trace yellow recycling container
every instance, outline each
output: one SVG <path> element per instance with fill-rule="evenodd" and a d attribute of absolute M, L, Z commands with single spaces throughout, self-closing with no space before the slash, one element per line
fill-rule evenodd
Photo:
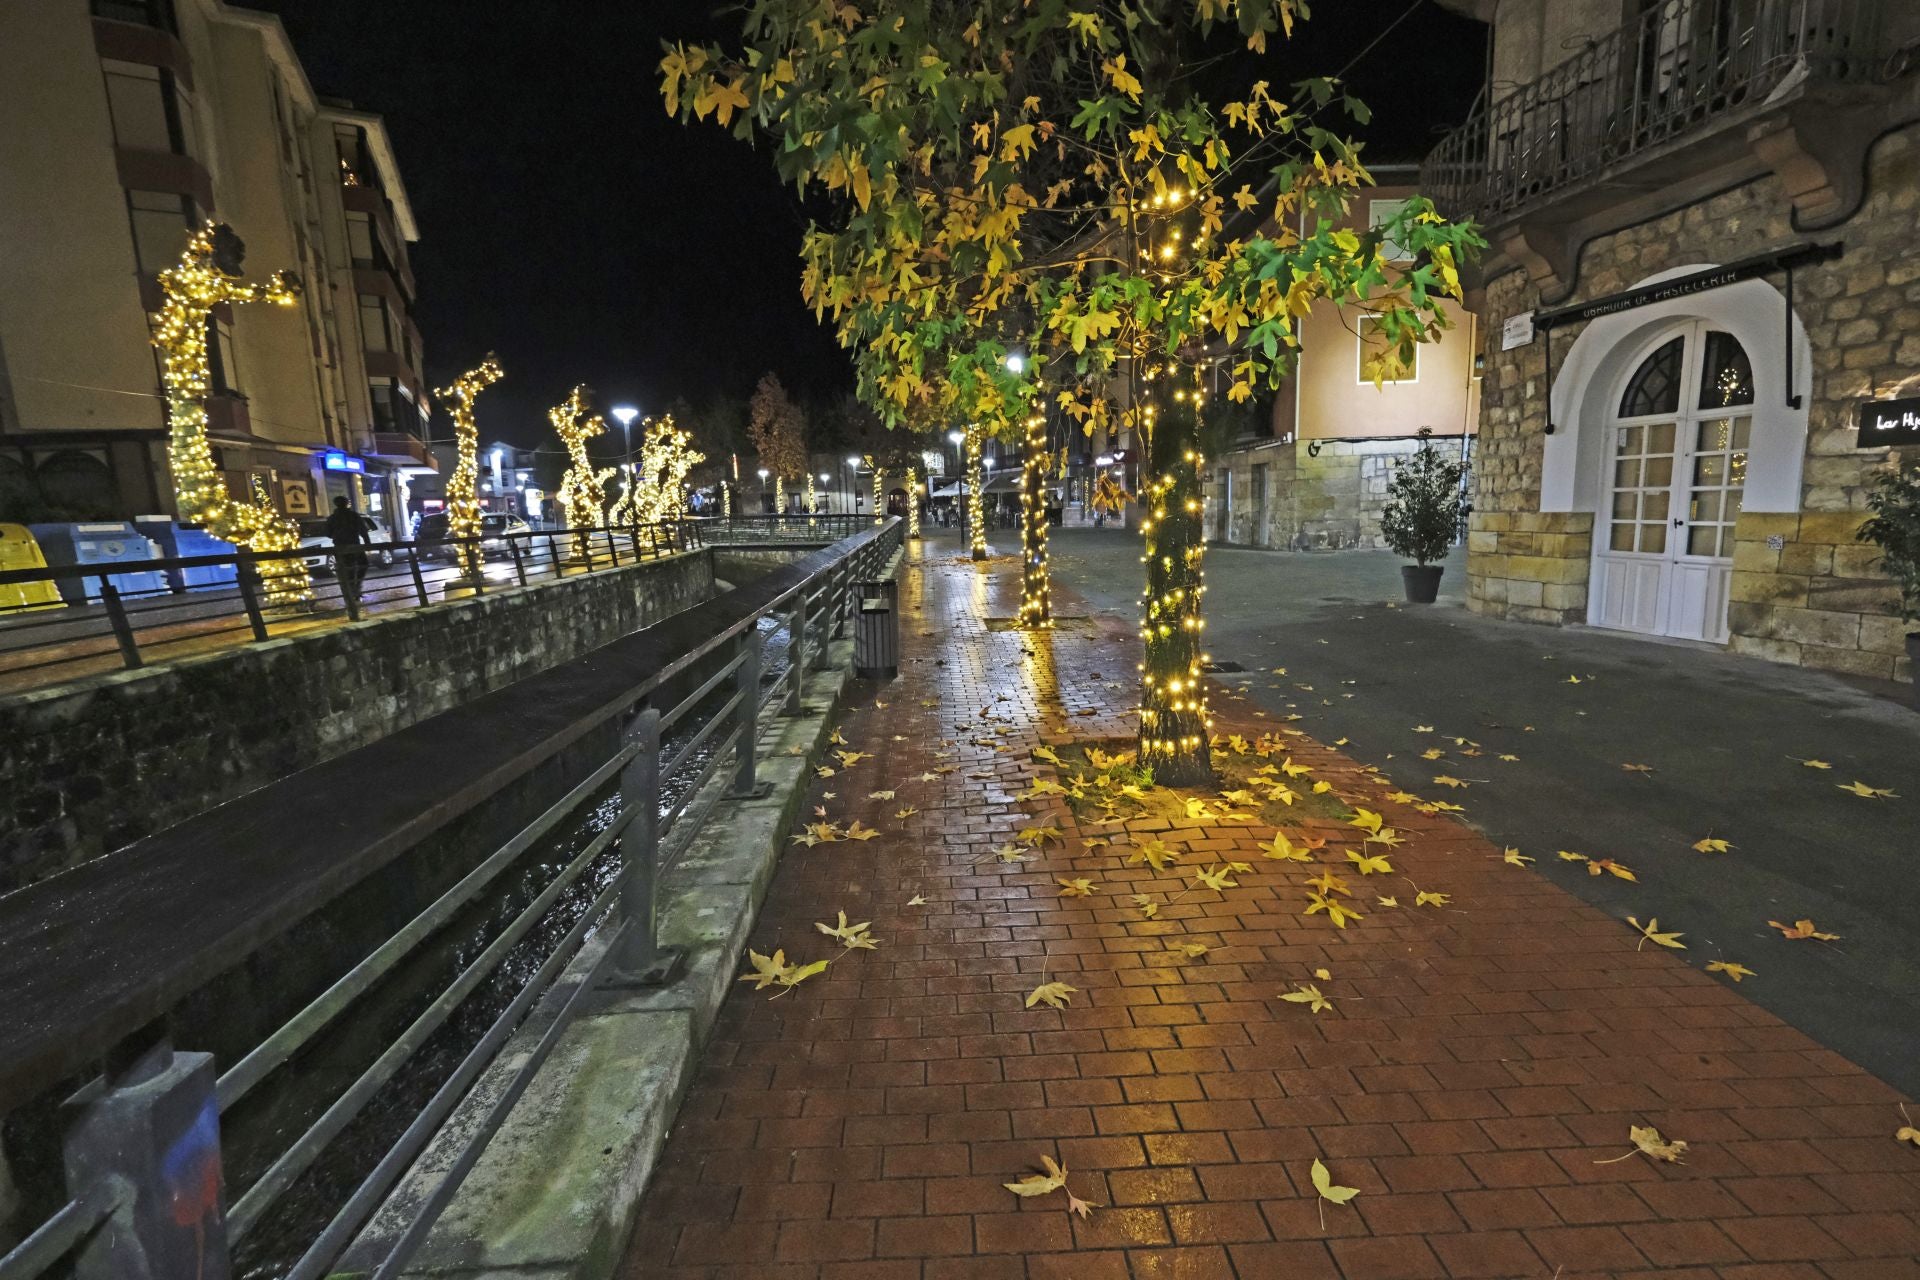
<path fill-rule="evenodd" d="M 35 538 L 25 525 L 0 523 L 0 570 L 21 570 L 47 568 L 47 563 Z M 0 584 L 0 619 L 19 611 L 63 607 L 64 603 L 54 583 L 50 581 Z"/>

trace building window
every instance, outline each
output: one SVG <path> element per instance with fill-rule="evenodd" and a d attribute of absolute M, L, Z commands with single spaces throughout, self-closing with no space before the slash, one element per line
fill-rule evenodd
<path fill-rule="evenodd" d="M 235 360 L 231 327 L 230 323 L 209 318 L 208 350 L 212 391 L 217 394 L 239 395 L 237 364 Z"/>
<path fill-rule="evenodd" d="M 368 380 L 374 430 L 389 433 L 405 431 L 406 417 L 402 409 L 404 398 L 391 378 L 373 377 Z"/>
<path fill-rule="evenodd" d="M 155 27 L 171 32 L 178 32 L 171 0 L 92 0 L 91 13 L 96 17 Z"/>
<path fill-rule="evenodd" d="M 188 156 L 195 155 L 193 111 L 189 98 L 180 90 L 172 71 L 142 64 L 103 59 L 102 64 L 116 145 L 121 148 L 165 152 Z"/>
<path fill-rule="evenodd" d="M 350 256 L 355 267 L 372 267 L 376 264 L 374 235 L 370 215 L 363 212 L 349 212 L 347 216 Z"/>
<path fill-rule="evenodd" d="M 132 234 L 138 270 L 144 274 L 153 275 L 178 263 L 191 233 L 197 224 L 196 209 L 190 197 L 171 193 L 128 191 L 127 196 Z"/>
<path fill-rule="evenodd" d="M 389 318 L 390 314 L 386 301 L 377 295 L 359 294 L 358 299 L 363 345 L 364 350 L 371 352 L 388 352 L 394 349 Z"/>
<path fill-rule="evenodd" d="M 1684 346 L 1684 334 L 1664 344 L 1649 356 L 1636 371 L 1624 391 L 1618 416 L 1626 418 L 1673 414 L 1678 410 Z"/>
<path fill-rule="evenodd" d="M 1378 229 L 1393 221 L 1410 201 L 1406 199 L 1373 199 L 1368 202 L 1369 229 Z M 1388 259 L 1398 261 L 1410 259 L 1412 255 L 1399 243 L 1389 238 L 1382 241 L 1381 250 Z"/>
<path fill-rule="evenodd" d="M 1377 372 L 1382 383 L 1417 383 L 1419 350 L 1417 343 L 1404 360 L 1395 346 L 1388 342 L 1375 317 L 1361 316 L 1358 325 L 1358 382 L 1365 384 L 1375 383 Z"/>

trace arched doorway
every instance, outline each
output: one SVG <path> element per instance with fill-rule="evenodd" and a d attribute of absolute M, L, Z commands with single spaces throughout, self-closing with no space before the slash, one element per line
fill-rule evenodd
<path fill-rule="evenodd" d="M 1660 328 L 1630 355 L 1608 401 L 1599 507 L 1596 515 L 1589 620 L 1594 625 L 1717 643 L 1726 641 L 1736 519 L 1742 508 L 1753 436 L 1755 378 L 1749 353 L 1737 337 L 1705 320 L 1691 320 Z"/>

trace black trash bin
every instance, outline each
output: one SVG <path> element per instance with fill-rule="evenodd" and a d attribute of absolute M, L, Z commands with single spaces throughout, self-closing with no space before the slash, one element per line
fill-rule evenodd
<path fill-rule="evenodd" d="M 891 580 L 856 583 L 856 604 L 854 662 L 855 676 L 864 679 L 893 679 L 898 677 L 899 634 L 897 612 L 897 584 Z"/>

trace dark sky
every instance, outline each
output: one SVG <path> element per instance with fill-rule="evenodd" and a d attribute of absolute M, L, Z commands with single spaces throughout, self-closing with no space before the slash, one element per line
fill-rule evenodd
<path fill-rule="evenodd" d="M 823 397 L 851 387 L 850 362 L 799 299 L 797 250 L 805 222 L 795 196 L 778 182 L 766 155 L 711 126 L 682 127 L 663 112 L 655 69 L 663 38 L 724 38 L 738 31 L 737 18 L 706 0 L 552 0 L 531 4 L 476 0 L 243 0 L 281 15 L 318 92 L 385 115 L 422 238 L 412 249 L 429 381 L 441 386 L 491 348 L 499 353 L 508 378 L 479 401 L 482 437 L 545 442 L 545 412 L 576 380 L 593 386 L 602 405 L 628 400 L 651 412 L 678 396 L 746 395 L 769 368 L 802 397 Z M 1336 72 L 1413 4 L 1416 10 L 1355 65 L 1348 79 L 1374 110 L 1370 159 L 1417 158 L 1439 127 L 1462 117 L 1482 79 L 1485 29 L 1421 0 L 1322 0 L 1290 43 L 1278 43 L 1258 73 L 1279 86 L 1304 75 Z"/>

